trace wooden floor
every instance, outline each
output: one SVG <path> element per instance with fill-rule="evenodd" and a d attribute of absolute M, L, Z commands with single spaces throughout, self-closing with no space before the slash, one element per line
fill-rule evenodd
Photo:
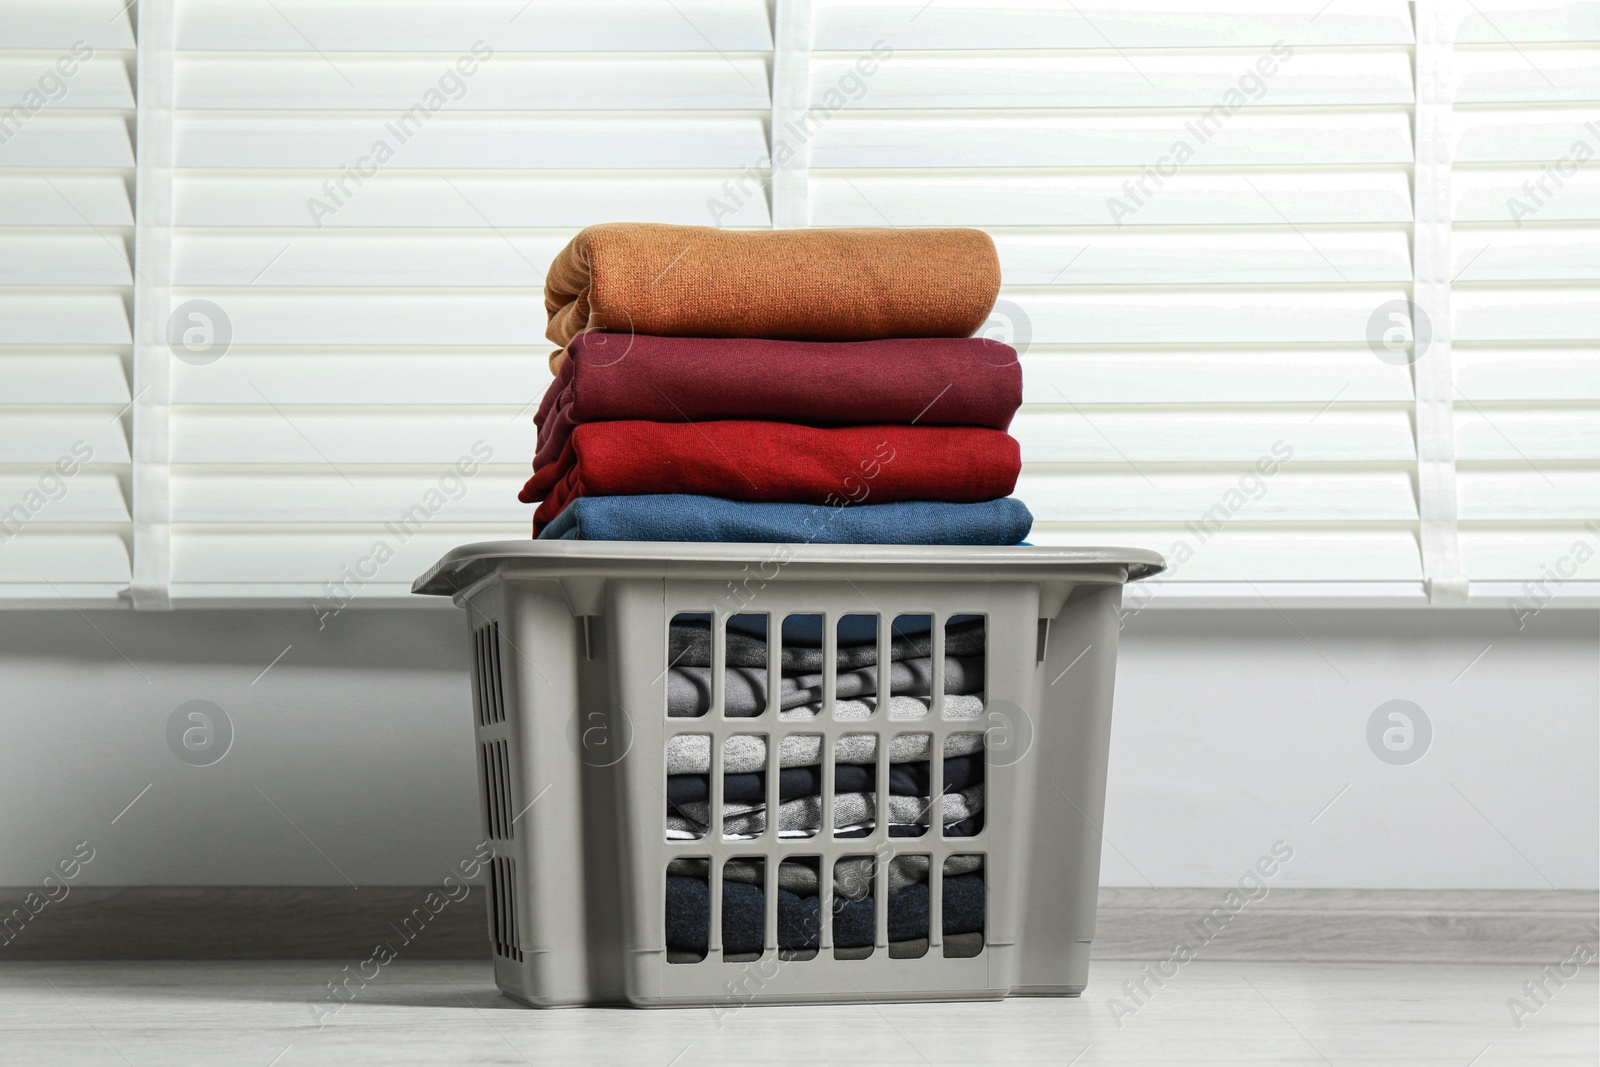
<path fill-rule="evenodd" d="M 43 962 L 0 965 L 0 1064 L 216 1065 L 597 1064 L 653 1065 L 738 1064 L 968 1065 L 977 1063 L 1100 1064 L 1433 1064 L 1468 1067 L 1514 1064 L 1594 1065 L 1600 1058 L 1600 986 L 1591 963 L 1516 1027 L 1507 1004 L 1540 969 L 1529 964 L 1301 963 L 1193 961 L 1118 1026 L 1107 1000 L 1141 965 L 1113 960 L 1099 961 L 1082 1000 L 1016 999 L 1000 1003 L 776 1008 L 749 1007 L 720 1018 L 708 1010 L 529 1010 L 498 996 L 487 963 L 400 959 L 388 965 L 357 999 L 319 1028 L 313 1008 L 343 962 Z"/>

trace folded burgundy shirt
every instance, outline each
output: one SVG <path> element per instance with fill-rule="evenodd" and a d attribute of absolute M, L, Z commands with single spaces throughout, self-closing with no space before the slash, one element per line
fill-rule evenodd
<path fill-rule="evenodd" d="M 1011 494 L 1020 470 L 1020 446 L 1005 432 L 989 428 L 877 425 L 819 428 L 777 422 L 730 420 L 697 423 L 626 421 L 585 423 L 574 427 L 557 461 L 539 467 L 518 496 L 524 504 L 543 500 L 534 517 L 534 536 L 575 498 L 582 496 L 678 493 L 700 494 L 738 500 L 839 505 L 908 501 L 982 502 Z"/>
<path fill-rule="evenodd" d="M 539 428 L 535 468 L 557 460 L 575 426 L 589 422 L 636 420 L 671 422 L 754 419 L 820 426 L 903 423 L 930 426 L 978 426 L 1004 431 L 1022 401 L 1022 373 L 1014 349 L 984 338 L 919 338 L 840 343 L 769 340 L 664 337 L 595 331 L 575 337 L 534 418 Z"/>

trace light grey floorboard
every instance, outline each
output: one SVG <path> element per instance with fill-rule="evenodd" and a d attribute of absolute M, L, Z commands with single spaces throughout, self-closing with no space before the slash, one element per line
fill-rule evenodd
<path fill-rule="evenodd" d="M 1208 960 L 1243 960 L 1373 962 L 1545 963 L 1565 958 L 1578 941 L 1594 945 L 1600 900 L 1593 891 L 1556 891 L 1275 889 L 1251 901 L 1226 889 L 1106 888 L 1100 890 L 1093 954 L 1097 958 L 1166 959 L 1180 942 Z"/>
<path fill-rule="evenodd" d="M 1509 891 L 1276 889 L 1229 910 L 1229 889 L 1101 889 L 1094 957 L 1165 959 L 1180 940 L 1207 959 L 1369 962 L 1544 962 L 1565 957 L 1575 940 L 1593 941 L 1600 899 L 1593 891 Z M 479 889 L 435 915 L 420 908 L 431 887 L 139 887 L 78 887 L 31 919 L 22 902 L 29 889 L 0 889 L 0 917 L 10 916 L 13 927 L 0 932 L 0 960 L 302 959 L 365 958 L 379 941 L 394 943 L 402 927 L 416 936 L 402 947 L 406 959 L 483 959 L 489 951 L 484 899 Z"/>
<path fill-rule="evenodd" d="M 1600 1057 L 1600 1015 L 1595 966 L 1586 967 L 1517 1028 L 1505 1004 L 1538 969 L 1524 964 L 1292 963 L 1193 961 L 1117 1025 L 1106 1001 L 1143 966 L 1139 962 L 1100 961 L 1082 1000 L 1016 999 L 998 1003 L 745 1008 L 722 1017 L 704 1009 L 637 1011 L 625 1009 L 541 1011 L 522 1008 L 497 995 L 487 963 L 401 959 L 387 967 L 356 999 L 319 1029 L 312 1007 L 343 962 L 40 962 L 0 966 L 0 1063 L 79 1065 L 325 1065 L 496 1064 L 757 1065 L 833 1063 L 965 1067 L 979 1063 L 1094 1065 L 1412 1064 L 1487 1067 L 1499 1064 L 1595 1064 Z"/>

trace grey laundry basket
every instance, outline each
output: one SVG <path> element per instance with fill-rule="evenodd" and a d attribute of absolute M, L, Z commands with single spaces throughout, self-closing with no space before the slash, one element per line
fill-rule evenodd
<path fill-rule="evenodd" d="M 414 584 L 414 593 L 450 596 L 467 611 L 474 652 L 473 685 L 484 825 L 495 854 L 488 867 L 489 925 L 499 988 L 529 1005 L 733 1006 L 748 1003 L 994 999 L 1012 994 L 1076 996 L 1085 986 L 1095 915 L 1112 694 L 1122 585 L 1164 569 L 1156 553 L 1131 549 L 710 544 L 518 540 L 453 549 Z M 933 782 L 942 782 L 944 738 L 983 732 L 985 794 L 982 831 L 968 837 L 889 837 L 882 788 L 875 825 L 864 838 L 780 837 L 770 824 L 754 839 L 724 840 L 721 817 L 723 742 L 732 735 L 765 735 L 768 812 L 778 805 L 777 754 L 788 735 L 821 735 L 821 747 L 846 734 L 926 734 Z M 868 719 L 838 720 L 831 684 L 815 718 L 790 720 L 769 709 L 754 719 L 723 716 L 725 619 L 767 615 L 776 648 L 784 617 L 824 615 L 822 663 L 836 662 L 836 620 L 845 615 L 875 615 L 881 661 L 900 616 L 932 616 L 930 664 L 943 665 L 944 622 L 953 616 L 982 616 L 986 654 L 981 719 L 948 720 L 938 694 L 922 720 L 890 720 L 882 703 Z M 819 952 L 803 960 L 777 946 L 775 872 L 791 856 L 817 864 L 822 918 L 834 904 L 830 874 L 838 857 L 873 855 L 876 940 L 864 958 L 838 958 L 824 921 Z M 698 840 L 670 840 L 664 830 L 667 743 L 674 734 L 710 736 L 710 826 Z M 668 626 L 679 613 L 711 613 L 713 704 L 702 718 L 667 717 Z M 670 960 L 666 945 L 667 863 L 680 856 L 708 859 L 709 951 L 699 963 Z M 721 950 L 722 862 L 733 857 L 765 861 L 764 952 L 729 963 Z M 896 957 L 886 939 L 888 859 L 898 855 L 928 856 L 928 920 L 921 958 Z M 941 951 L 942 861 L 957 854 L 980 865 L 985 897 L 980 950 Z M 821 827 L 831 828 L 834 769 L 824 757 Z M 890 744 L 876 744 L 878 782 L 887 781 Z M 771 654 L 767 692 L 779 691 L 779 655 Z"/>

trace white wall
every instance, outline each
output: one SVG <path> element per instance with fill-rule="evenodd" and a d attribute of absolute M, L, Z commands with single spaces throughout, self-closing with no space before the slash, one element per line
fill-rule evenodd
<path fill-rule="evenodd" d="M 1232 882 L 1278 838 L 1296 848 L 1277 884 L 1310 887 L 1593 889 L 1597 884 L 1597 711 L 1600 707 L 1600 624 L 1594 611 L 1543 612 L 1520 631 L 1509 610 L 1288 612 L 1263 611 L 1141 612 L 1123 631 L 1110 775 L 1102 882 L 1111 885 L 1212 885 Z M 1432 742 L 1422 759 L 1404 767 L 1385 763 L 1367 746 L 1367 723 L 1377 707 L 1397 698 L 1420 705 L 1432 724 Z"/>
<path fill-rule="evenodd" d="M 1102 880 L 1109 885 L 1205 886 L 1231 883 L 1278 838 L 1296 849 L 1276 884 L 1309 887 L 1596 888 L 1598 655 L 1600 624 L 1595 613 L 1546 611 L 1519 633 L 1508 611 L 1148 611 L 1132 618 L 1124 632 Z M 0 613 L 0 811 L 5 813 L 0 885 L 35 884 L 82 839 L 96 849 L 81 884 L 343 884 L 418 884 L 433 881 L 478 838 L 464 624 L 452 608 L 345 612 L 320 631 L 311 611 L 133 613 L 56 611 Z M 186 766 L 168 748 L 166 724 L 176 706 L 199 698 L 223 707 L 236 729 L 231 751 L 212 767 Z M 1386 765 L 1366 746 L 1366 722 L 1376 706 L 1396 697 L 1416 702 L 1432 720 L 1432 748 L 1413 766 Z"/>

